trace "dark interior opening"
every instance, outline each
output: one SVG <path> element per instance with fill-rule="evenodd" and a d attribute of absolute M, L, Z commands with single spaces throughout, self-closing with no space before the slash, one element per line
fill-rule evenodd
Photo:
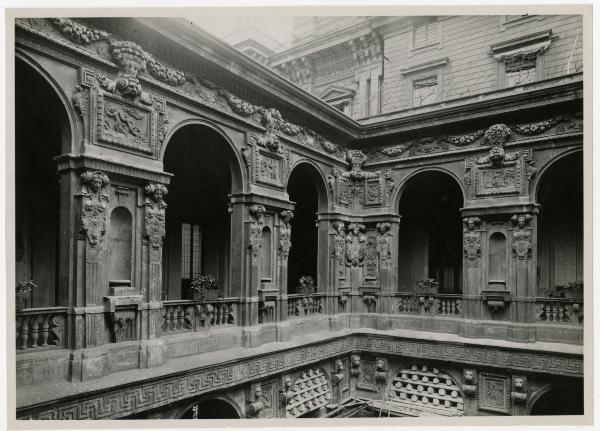
<path fill-rule="evenodd" d="M 310 173 L 311 168 L 305 165 L 299 165 L 291 173 L 288 182 L 288 192 L 290 200 L 296 203 L 294 211 L 294 217 L 291 221 L 291 240 L 292 244 L 288 261 L 288 286 L 287 290 L 289 294 L 298 293 L 299 279 L 303 276 L 310 276 L 317 282 L 318 230 L 316 225 L 318 204 L 318 192 Z"/>
<path fill-rule="evenodd" d="M 164 170 L 173 174 L 166 201 L 166 235 L 163 261 L 165 270 L 163 292 L 163 298 L 178 299 L 190 297 L 190 280 L 201 275 L 212 275 L 217 278 L 220 289 L 224 295 L 231 294 L 229 287 L 230 224 L 228 207 L 232 184 L 231 168 L 232 152 L 224 138 L 210 128 L 199 126 L 186 126 L 177 131 L 170 140 L 164 156 Z"/>
<path fill-rule="evenodd" d="M 37 287 L 33 289 L 31 298 L 26 307 L 52 306 L 58 304 L 58 243 L 60 190 L 57 171 L 53 158 L 61 154 L 63 138 L 68 122 L 65 109 L 51 86 L 31 67 L 17 58 L 15 66 L 15 118 L 16 122 L 15 137 L 15 203 L 16 279 L 17 283 L 32 280 Z"/>
<path fill-rule="evenodd" d="M 462 192 L 455 180 L 448 175 L 440 172 L 424 172 L 410 179 L 399 203 L 399 212 L 401 218 L 399 238 L 398 283 L 399 291 L 412 291 L 419 280 L 426 278 L 435 279 L 439 284 L 439 293 L 462 293 L 462 226 L 460 209 L 463 205 Z"/>
<path fill-rule="evenodd" d="M 569 387 L 561 387 L 552 389 L 541 396 L 533 406 L 531 410 L 531 415 L 584 415 L 583 402 L 583 386 L 571 386 Z"/>
<path fill-rule="evenodd" d="M 180 418 L 185 419 L 238 419 L 240 418 L 234 407 L 229 403 L 223 400 L 217 399 L 209 399 L 193 406 Z"/>

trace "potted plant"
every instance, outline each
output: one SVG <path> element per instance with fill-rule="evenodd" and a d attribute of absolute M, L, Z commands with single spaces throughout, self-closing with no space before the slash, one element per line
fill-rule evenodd
<path fill-rule="evenodd" d="M 31 296 L 33 288 L 38 287 L 31 281 L 25 281 L 17 283 L 15 294 L 16 294 L 16 312 L 21 311 L 26 308 L 31 306 Z"/>
<path fill-rule="evenodd" d="M 213 300 L 221 296 L 217 279 L 212 275 L 203 275 L 199 277 L 193 278 L 190 283 L 190 289 L 195 300 Z"/>
<path fill-rule="evenodd" d="M 583 283 L 582 279 L 577 281 L 568 283 L 568 285 L 565 290 L 565 297 L 571 299 L 581 299 L 583 296 Z"/>
<path fill-rule="evenodd" d="M 311 295 L 317 292 L 316 291 L 315 281 L 312 277 L 308 275 L 303 275 L 299 280 L 300 290 L 302 294 L 307 295 Z"/>
<path fill-rule="evenodd" d="M 423 278 L 425 279 L 418 280 L 415 285 L 415 293 L 419 295 L 428 295 L 437 294 L 439 286 L 438 282 L 434 279 L 428 278 Z"/>

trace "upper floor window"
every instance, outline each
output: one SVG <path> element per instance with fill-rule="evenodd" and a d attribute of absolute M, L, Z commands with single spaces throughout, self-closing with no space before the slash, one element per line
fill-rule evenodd
<path fill-rule="evenodd" d="M 493 45 L 491 47 L 492 54 L 498 62 L 499 68 L 499 88 L 508 88 L 533 82 L 544 79 L 544 54 L 550 46 L 552 39 L 552 31 L 548 30 Z"/>
<path fill-rule="evenodd" d="M 438 100 L 438 78 L 437 74 L 435 75 L 413 81 L 413 106 L 416 107 L 437 102 Z"/>
<path fill-rule="evenodd" d="M 413 41 L 413 49 L 416 49 L 439 43 L 440 39 L 440 25 L 436 16 L 428 16 L 424 17 L 417 17 L 414 22 Z"/>
<path fill-rule="evenodd" d="M 201 276 L 201 230 L 199 225 L 197 224 L 182 223 L 181 240 L 182 247 L 181 254 L 181 277 L 182 281 L 188 281 L 193 278 Z"/>

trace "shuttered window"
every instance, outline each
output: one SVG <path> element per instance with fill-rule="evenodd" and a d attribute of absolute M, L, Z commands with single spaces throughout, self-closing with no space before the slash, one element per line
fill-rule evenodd
<path fill-rule="evenodd" d="M 440 25 L 437 21 L 437 17 L 421 17 L 415 21 L 414 27 L 413 46 L 415 48 L 419 48 L 440 42 Z"/>

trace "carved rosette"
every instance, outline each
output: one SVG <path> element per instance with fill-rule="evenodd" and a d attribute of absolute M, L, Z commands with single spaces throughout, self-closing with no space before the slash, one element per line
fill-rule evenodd
<path fill-rule="evenodd" d="M 481 223 L 481 219 L 478 217 L 468 217 L 463 220 L 464 227 L 463 232 L 463 248 L 465 257 L 470 260 L 473 261 L 480 256 L 481 244 L 481 239 L 480 234 L 477 229 Z"/>
<path fill-rule="evenodd" d="M 254 257 L 258 257 L 262 247 L 262 231 L 264 226 L 266 209 L 263 205 L 255 205 L 250 206 L 249 211 L 252 220 L 251 220 L 249 236 L 250 236 L 250 246 L 252 253 Z"/>
<path fill-rule="evenodd" d="M 533 217 L 531 214 L 518 214 L 511 217 L 511 220 L 514 226 L 513 235 L 513 241 L 512 245 L 514 253 L 518 260 L 524 263 L 526 259 L 531 253 L 532 241 L 532 233 L 529 225 Z"/>
<path fill-rule="evenodd" d="M 381 268 L 390 268 L 392 261 L 392 244 L 393 236 L 391 230 L 391 223 L 387 222 L 383 222 L 376 225 L 377 235 L 377 251 L 381 264 Z"/>
<path fill-rule="evenodd" d="M 353 223 L 348 226 L 348 232 L 346 236 L 346 249 L 345 247 L 346 263 L 347 266 L 357 267 L 363 265 L 366 252 L 366 236 L 364 233 L 365 227 L 363 224 Z"/>
<path fill-rule="evenodd" d="M 280 245 L 279 249 L 283 260 L 286 262 L 288 257 L 291 246 L 291 226 L 290 222 L 294 215 L 291 210 L 285 210 L 280 213 L 281 222 L 282 222 L 280 229 Z"/>
<path fill-rule="evenodd" d="M 167 206 L 163 199 L 168 193 L 166 186 L 159 184 L 150 184 L 145 187 L 146 196 L 145 205 L 145 216 L 144 221 L 145 233 L 153 250 L 160 250 L 165 233 L 165 209 Z"/>
<path fill-rule="evenodd" d="M 90 247 L 95 248 L 102 244 L 106 232 L 107 224 L 107 208 L 109 199 L 107 189 L 107 187 L 110 181 L 107 175 L 100 171 L 88 171 L 80 174 L 80 179 L 82 186 L 82 213 L 81 215 L 82 229 L 86 236 Z"/>

